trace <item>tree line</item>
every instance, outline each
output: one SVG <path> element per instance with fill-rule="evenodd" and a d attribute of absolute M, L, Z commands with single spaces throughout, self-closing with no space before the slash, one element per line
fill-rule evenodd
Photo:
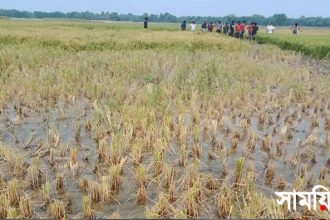
<path fill-rule="evenodd" d="M 17 18 L 25 18 L 38 19 L 49 18 L 72 19 L 102 20 L 121 21 L 142 22 L 147 16 L 150 22 L 169 23 L 178 23 L 184 20 L 188 22 L 194 21 L 198 23 L 201 23 L 205 21 L 222 21 L 223 23 L 228 22 L 235 21 L 239 21 L 256 22 L 260 25 L 266 25 L 270 22 L 275 25 L 282 26 L 287 26 L 297 22 L 301 25 L 306 26 L 326 27 L 330 27 L 330 17 L 308 17 L 302 16 L 299 18 L 290 18 L 283 14 L 274 14 L 273 16 L 267 17 L 260 15 L 255 14 L 251 16 L 238 16 L 232 15 L 213 17 L 215 16 L 176 16 L 169 13 L 161 13 L 160 15 L 152 14 L 134 15 L 130 13 L 128 14 L 121 14 L 114 12 L 111 13 L 107 12 L 95 13 L 87 11 L 83 12 L 69 12 L 65 13 L 56 11 L 57 12 L 47 12 L 37 11 L 31 12 L 27 11 L 11 10 L 0 9 L 0 16 L 4 17 Z"/>

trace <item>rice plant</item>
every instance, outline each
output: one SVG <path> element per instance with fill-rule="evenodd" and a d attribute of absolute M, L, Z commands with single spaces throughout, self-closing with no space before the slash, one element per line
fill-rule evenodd
<path fill-rule="evenodd" d="M 7 215 L 7 219 L 17 219 L 18 218 L 18 214 L 16 208 L 9 207 L 8 210 Z"/>
<path fill-rule="evenodd" d="M 0 194 L 0 217 L 2 218 L 6 218 L 9 211 L 10 205 L 10 203 L 7 197 L 8 196 L 4 194 Z"/>
<path fill-rule="evenodd" d="M 45 204 L 49 204 L 51 200 L 51 187 L 49 182 L 47 178 L 46 181 L 43 185 L 42 183 L 41 189 L 42 199 L 43 200 Z"/>
<path fill-rule="evenodd" d="M 55 200 L 50 206 L 50 213 L 52 217 L 58 220 L 62 220 L 66 218 L 65 206 L 64 206 L 63 202 L 59 200 Z"/>
<path fill-rule="evenodd" d="M 84 217 L 87 219 L 93 219 L 94 217 L 94 213 L 91 206 L 92 203 L 90 197 L 86 196 L 84 196 L 83 199 L 83 209 Z"/>
<path fill-rule="evenodd" d="M 11 206 L 18 207 L 20 199 L 20 193 L 21 191 L 19 183 L 17 179 L 14 179 L 9 182 L 8 181 L 7 193 L 9 202 Z"/>
<path fill-rule="evenodd" d="M 20 217 L 25 218 L 29 218 L 32 214 L 32 212 L 30 206 L 30 199 L 28 197 L 25 197 L 21 198 L 21 199 L 19 203 Z"/>

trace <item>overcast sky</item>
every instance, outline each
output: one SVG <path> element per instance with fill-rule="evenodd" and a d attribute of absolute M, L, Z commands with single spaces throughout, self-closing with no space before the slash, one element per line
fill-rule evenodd
<path fill-rule="evenodd" d="M 330 17 L 330 0 L 225 0 L 227 1 L 219 0 L 0 0 L 0 8 L 7 9 L 13 9 L 33 11 L 61 11 L 65 12 L 72 11 L 85 11 L 100 12 L 104 11 L 124 13 L 143 14 L 144 12 L 157 14 L 167 12 L 178 16 L 185 15 L 216 16 L 222 16 L 232 14 L 240 16 L 245 15 L 259 14 L 267 16 L 271 16 L 275 13 L 284 13 L 291 17 L 296 18 L 302 16 L 317 16 Z"/>

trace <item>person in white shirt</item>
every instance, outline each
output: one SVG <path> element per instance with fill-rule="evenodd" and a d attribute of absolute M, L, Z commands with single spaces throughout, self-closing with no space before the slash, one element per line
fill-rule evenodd
<path fill-rule="evenodd" d="M 267 33 L 270 34 L 274 33 L 275 29 L 275 27 L 271 24 L 273 23 L 269 23 L 266 28 L 267 29 Z"/>
<path fill-rule="evenodd" d="M 195 32 L 196 26 L 196 24 L 193 20 L 191 24 L 190 23 L 190 28 L 192 32 Z"/>

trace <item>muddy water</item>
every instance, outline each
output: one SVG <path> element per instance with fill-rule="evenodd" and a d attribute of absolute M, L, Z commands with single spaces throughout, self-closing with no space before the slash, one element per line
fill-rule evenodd
<path fill-rule="evenodd" d="M 97 144 L 95 140 L 95 130 L 88 131 L 84 125 L 88 122 L 93 124 L 95 119 L 95 113 L 91 104 L 86 100 L 81 99 L 73 104 L 69 102 L 61 102 L 40 112 L 31 111 L 24 109 L 24 117 L 17 119 L 17 109 L 14 104 L 8 105 L 0 115 L 0 134 L 1 142 L 10 146 L 23 156 L 26 163 L 30 164 L 33 157 L 39 156 L 41 160 L 41 170 L 44 176 L 48 177 L 52 187 L 52 199 L 59 199 L 66 201 L 68 191 L 72 198 L 72 205 L 66 208 L 70 218 L 77 218 L 82 217 L 82 197 L 89 194 L 80 190 L 79 183 L 80 179 L 85 176 L 92 182 L 98 179 L 100 174 L 106 175 L 108 167 L 99 165 L 97 155 Z M 277 179 L 280 175 L 286 182 L 287 190 L 293 189 L 293 184 L 301 169 L 306 167 L 305 182 L 307 177 L 314 174 L 315 180 L 314 185 L 320 184 L 319 177 L 321 169 L 325 167 L 326 162 L 329 158 L 330 146 L 325 145 L 329 132 L 325 128 L 325 118 L 330 116 L 329 103 L 323 103 L 324 107 L 323 111 L 314 111 L 314 105 L 302 112 L 301 105 L 293 104 L 287 109 L 272 109 L 265 114 L 266 119 L 274 122 L 269 125 L 265 123 L 261 125 L 258 121 L 258 115 L 257 111 L 252 111 L 250 127 L 252 133 L 257 137 L 255 151 L 245 157 L 247 163 L 252 163 L 256 171 L 256 188 L 265 195 L 272 196 L 277 186 Z M 150 176 L 147 191 L 147 205 L 136 205 L 136 194 L 137 188 L 134 176 L 134 168 L 132 162 L 129 158 L 123 169 L 123 184 L 118 192 L 112 192 L 113 200 L 108 204 L 99 203 L 93 207 L 98 217 L 108 218 L 112 213 L 117 211 L 124 218 L 144 218 L 146 206 L 150 206 L 156 203 L 160 191 L 164 190 L 164 184 L 160 178 Z M 230 127 L 233 132 L 240 130 L 242 118 L 238 116 L 234 116 L 229 109 L 224 109 L 223 122 L 218 126 L 216 136 L 223 141 L 228 153 L 227 162 L 231 177 L 235 169 L 235 161 L 244 154 L 244 147 L 248 141 L 249 134 L 241 133 L 246 136 L 240 140 L 234 153 L 231 148 L 231 135 L 226 133 L 226 127 Z M 210 159 L 208 153 L 211 149 L 210 138 L 208 134 L 202 131 L 199 140 L 202 151 L 199 172 L 203 174 L 209 174 L 220 182 L 224 179 L 220 156 Z M 178 166 L 178 158 L 179 148 L 173 134 L 173 151 L 166 151 L 164 157 L 166 162 L 175 167 L 177 192 L 179 196 L 182 191 L 181 187 L 188 174 L 188 168 Z M 42 203 L 41 196 L 38 190 L 34 190 L 29 187 L 27 177 L 25 177 L 23 183 L 24 192 L 30 196 L 36 218 L 49 218 L 47 207 Z M 276 146 L 280 141 L 280 131 L 287 124 L 286 119 L 288 115 L 297 112 L 299 117 L 292 119 L 292 138 L 285 141 L 280 147 L 282 151 L 281 155 L 277 155 Z M 216 218 L 215 201 L 216 193 L 207 192 L 205 202 L 199 213 L 201 218 Z M 60 138 L 55 154 L 56 166 L 52 167 L 49 162 L 49 131 L 56 131 Z M 303 142 L 311 133 L 312 119 L 317 116 L 317 141 L 310 145 L 302 146 L 299 142 Z M 70 148 L 78 148 L 78 158 L 79 169 L 75 177 L 70 168 Z M 266 184 L 264 179 L 266 166 L 270 162 L 275 166 L 275 177 L 271 184 Z M 56 191 L 56 173 L 65 175 L 64 192 Z M 272 145 L 268 153 L 262 149 L 262 139 L 272 133 Z M 8 172 L 5 161 L 1 160 L 0 165 L 1 176 L 7 181 L 13 177 Z M 152 162 L 152 153 L 144 153 L 143 162 L 149 169 Z M 188 151 L 192 151 L 193 137 L 188 137 Z M 297 164 L 293 166 L 290 162 L 294 155 L 297 155 Z M 191 164 L 195 158 L 189 154 L 187 164 Z M 77 127 L 80 131 L 79 142 L 76 141 Z M 315 161 L 311 161 L 311 152 L 315 153 Z M 61 156 L 61 148 L 65 148 L 65 156 Z M 94 172 L 97 166 L 101 172 Z M 208 126 L 208 121 L 201 126 Z M 302 188 L 309 189 L 305 184 Z M 280 117 L 276 118 L 279 113 Z"/>

